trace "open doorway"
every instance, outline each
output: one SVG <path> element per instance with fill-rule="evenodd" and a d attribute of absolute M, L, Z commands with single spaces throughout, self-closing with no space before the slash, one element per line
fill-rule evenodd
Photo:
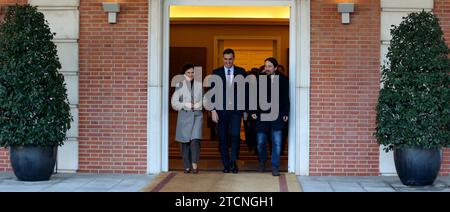
<path fill-rule="evenodd" d="M 291 106 L 289 125 L 289 134 L 288 171 L 300 175 L 309 175 L 310 147 L 309 143 L 310 115 L 310 59 L 311 43 L 310 45 L 311 29 L 310 17 L 311 18 L 310 0 L 257 0 L 233 0 L 221 1 L 199 0 L 149 0 L 149 16 L 148 80 L 147 127 L 147 173 L 156 174 L 169 171 L 169 123 L 168 99 L 169 93 L 169 66 L 170 34 L 170 7 L 176 5 L 238 6 L 281 6 L 290 8 L 289 28 L 290 26 L 289 38 L 288 63 Z"/>
<path fill-rule="evenodd" d="M 169 57 L 169 72 L 168 85 L 174 75 L 179 74 L 184 63 L 192 63 L 197 66 L 201 66 L 203 71 L 203 77 L 212 73 L 212 70 L 223 65 L 221 60 L 223 50 L 227 48 L 235 49 L 236 57 L 235 64 L 249 72 L 252 68 L 260 68 L 267 57 L 275 57 L 285 68 L 284 74 L 289 76 L 289 44 L 290 38 L 289 7 L 261 7 L 249 7 L 235 6 L 231 7 L 217 6 L 213 7 L 207 6 L 176 6 L 170 9 L 171 13 L 169 33 L 169 41 L 170 48 Z M 216 125 L 211 120 L 209 113 L 205 111 L 203 117 L 203 126 L 199 166 L 203 170 L 222 170 L 223 168 L 220 156 Z M 238 164 L 241 171 L 256 171 L 258 166 L 258 158 L 255 144 L 249 141 L 249 132 L 242 121 L 241 134 L 241 144 Z M 177 112 L 167 105 L 169 113 L 168 122 L 168 160 L 169 170 L 183 170 L 179 143 L 175 141 L 175 135 Z M 249 14 L 253 11 L 267 11 L 264 13 L 277 12 L 281 10 L 288 11 L 284 18 L 252 17 L 224 17 L 232 11 L 239 11 L 243 14 Z M 288 171 L 288 134 L 286 130 L 282 151 L 280 171 Z M 206 11 L 215 11 L 213 16 L 204 18 Z M 184 18 L 178 15 L 171 16 L 174 10 L 177 14 L 186 13 Z M 175 89 L 168 87 L 169 98 Z"/>

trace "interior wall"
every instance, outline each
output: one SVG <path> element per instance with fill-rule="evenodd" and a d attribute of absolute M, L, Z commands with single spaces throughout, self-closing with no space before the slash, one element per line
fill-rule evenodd
<path fill-rule="evenodd" d="M 289 25 L 274 25 L 270 26 L 252 25 L 243 25 L 233 24 L 227 25 L 215 23 L 213 24 L 177 24 L 171 23 L 170 34 L 170 47 L 203 47 L 207 48 L 207 62 L 206 69 L 202 72 L 210 74 L 215 67 L 213 67 L 214 55 L 214 37 L 219 36 L 277 36 L 281 38 L 281 58 L 277 58 L 281 64 L 287 67 L 288 61 L 289 35 Z M 261 65 L 264 63 L 261 60 Z M 235 56 L 239 58 L 239 55 Z"/>
<path fill-rule="evenodd" d="M 264 60 L 269 57 L 273 57 L 277 58 L 276 45 L 276 40 L 256 40 L 240 39 L 238 40 L 224 40 L 223 45 L 224 49 L 230 48 L 234 50 L 237 56 L 234 63 L 238 66 L 243 68 L 248 71 L 254 68 L 258 68 L 262 65 Z M 223 51 L 222 49 L 218 51 Z M 220 64 L 219 62 L 215 64 Z"/>

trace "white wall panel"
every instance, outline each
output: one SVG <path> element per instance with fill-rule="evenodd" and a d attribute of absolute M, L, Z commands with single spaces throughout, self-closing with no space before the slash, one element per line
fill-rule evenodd
<path fill-rule="evenodd" d="M 70 128 L 67 133 L 68 141 L 58 149 L 57 162 L 57 167 L 58 171 L 67 172 L 76 172 L 78 169 L 78 144 L 79 116 L 78 112 L 79 90 L 79 78 L 78 74 L 79 70 L 79 62 L 78 58 L 79 54 L 79 45 L 78 41 L 79 37 L 79 0 L 31 0 L 27 1 L 32 5 L 38 6 L 38 10 L 43 13 L 46 19 L 49 23 L 50 28 L 52 32 L 57 33 L 54 39 L 58 52 L 58 56 L 62 66 L 60 72 L 64 74 L 68 96 L 71 108 L 71 115 L 74 117 Z"/>
<path fill-rule="evenodd" d="M 79 6 L 79 0 L 29 0 L 29 4 L 33 5 L 44 6 L 65 6 L 63 7 L 70 6 Z"/>
<path fill-rule="evenodd" d="M 45 17 L 48 21 L 52 32 L 56 33 L 55 40 L 62 39 L 79 39 L 79 10 L 41 10 L 42 13 L 44 13 Z"/>
<path fill-rule="evenodd" d="M 402 22 L 402 18 L 408 15 L 410 13 L 408 12 L 382 12 L 381 15 L 381 40 L 383 41 L 387 41 L 391 40 L 390 30 L 392 27 L 392 25 L 396 25 L 397 26 Z"/>
<path fill-rule="evenodd" d="M 79 68 L 79 56 L 78 58 L 79 53 L 79 49 L 78 44 L 75 39 L 75 42 L 61 42 L 55 41 L 55 43 L 57 47 L 58 52 L 59 60 L 62 66 L 61 70 L 64 72 L 77 72 Z"/>
<path fill-rule="evenodd" d="M 73 105 L 78 105 L 79 101 L 79 80 L 79 76 L 71 73 L 67 74 L 68 73 L 63 73 L 65 79 L 69 103 Z"/>
<path fill-rule="evenodd" d="M 384 8 L 411 8 L 416 9 L 429 8 L 429 9 L 433 8 L 433 0 L 381 0 L 381 7 Z"/>

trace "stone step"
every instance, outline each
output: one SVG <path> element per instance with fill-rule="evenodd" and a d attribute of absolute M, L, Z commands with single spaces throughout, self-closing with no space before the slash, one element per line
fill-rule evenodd
<path fill-rule="evenodd" d="M 220 153 L 218 147 L 219 143 L 216 141 L 204 140 L 206 141 L 201 141 L 201 146 L 199 166 L 201 170 L 215 171 L 219 171 L 223 169 Z M 241 171 L 256 171 L 258 167 L 258 157 L 254 151 L 249 152 L 248 147 L 243 141 L 240 146 L 240 153 L 238 162 L 238 166 Z M 183 170 L 183 165 L 180 151 L 180 147 L 179 143 L 172 143 L 169 147 L 169 164 L 170 170 Z M 280 171 L 287 171 L 287 165 L 288 161 L 287 152 L 287 147 L 284 152 L 285 154 L 280 157 Z M 268 161 L 266 165 L 269 172 L 270 170 L 270 154 L 268 151 Z"/>

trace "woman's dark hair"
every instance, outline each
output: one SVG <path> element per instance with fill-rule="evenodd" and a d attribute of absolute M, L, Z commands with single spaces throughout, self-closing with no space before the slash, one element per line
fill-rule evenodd
<path fill-rule="evenodd" d="M 278 63 L 278 62 L 275 58 L 271 57 L 266 59 L 265 60 L 264 62 L 268 61 L 273 64 L 274 68 L 277 68 L 279 64 Z"/>
<path fill-rule="evenodd" d="M 181 70 L 181 74 L 185 74 L 186 71 L 192 68 L 193 69 L 194 69 L 194 65 L 192 64 L 187 64 L 183 65 L 183 66 Z"/>

